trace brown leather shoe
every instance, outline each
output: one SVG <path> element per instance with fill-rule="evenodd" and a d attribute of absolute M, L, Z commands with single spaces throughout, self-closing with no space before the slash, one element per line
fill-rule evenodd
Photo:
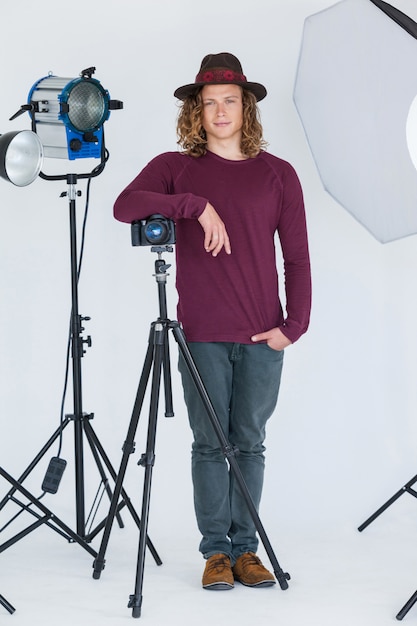
<path fill-rule="evenodd" d="M 203 575 L 202 582 L 203 588 L 211 590 L 226 590 L 234 588 L 234 577 L 232 571 L 230 558 L 224 554 L 219 553 L 214 555 L 207 559 L 207 561 Z"/>
<path fill-rule="evenodd" d="M 247 586 L 254 587 L 264 587 L 276 584 L 276 581 L 272 573 L 267 570 L 263 565 L 260 559 L 252 552 L 248 552 L 239 557 L 232 569 L 235 580 Z"/>

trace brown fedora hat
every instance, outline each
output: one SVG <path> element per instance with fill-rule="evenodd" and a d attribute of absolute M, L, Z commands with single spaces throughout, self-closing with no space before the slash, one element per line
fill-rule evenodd
<path fill-rule="evenodd" d="M 233 55 L 226 52 L 215 54 L 210 54 L 204 57 L 194 83 L 180 87 L 174 92 L 174 96 L 183 101 L 188 96 L 194 94 L 200 88 L 209 84 L 236 84 L 253 93 L 258 101 L 262 100 L 267 94 L 266 88 L 261 84 L 247 81 L 246 77 L 243 73 L 242 67 L 240 61 Z"/>

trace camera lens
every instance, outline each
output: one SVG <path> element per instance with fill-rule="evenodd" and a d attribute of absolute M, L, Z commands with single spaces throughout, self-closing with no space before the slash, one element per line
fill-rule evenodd
<path fill-rule="evenodd" d="M 150 220 L 146 225 L 144 229 L 144 233 L 147 240 L 152 244 L 157 244 L 164 243 L 167 241 L 169 233 L 166 223 L 158 220 Z"/>
<path fill-rule="evenodd" d="M 131 238 L 133 246 L 163 246 L 175 243 L 175 225 L 173 221 L 159 214 L 155 214 L 145 219 L 132 222 L 131 227 Z"/>

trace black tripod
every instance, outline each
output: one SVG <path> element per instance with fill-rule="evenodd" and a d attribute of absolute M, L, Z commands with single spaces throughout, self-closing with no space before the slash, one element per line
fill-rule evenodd
<path fill-rule="evenodd" d="M 155 275 L 158 287 L 159 303 L 159 318 L 151 324 L 147 351 L 126 439 L 123 449 L 123 454 L 110 508 L 98 555 L 93 564 L 93 578 L 98 579 L 105 564 L 105 554 L 128 462 L 129 455 L 133 453 L 135 448 L 134 439 L 147 386 L 153 365 L 146 452 L 142 454 L 139 464 L 145 468 L 141 520 L 137 564 L 135 591 L 129 598 L 128 608 L 132 608 L 132 617 L 139 618 L 141 614 L 145 553 L 153 468 L 155 460 L 155 447 L 159 397 L 162 369 L 164 373 L 166 416 L 172 415 L 172 398 L 168 335 L 168 329 L 172 331 L 202 400 L 219 441 L 223 452 L 229 463 L 271 562 L 276 577 L 282 590 L 288 588 L 289 573 L 284 573 L 279 565 L 250 495 L 236 458 L 237 450 L 228 442 L 196 367 L 191 355 L 182 329 L 177 321 L 172 321 L 167 318 L 166 287 L 166 271 L 169 267 L 161 257 L 163 251 L 173 252 L 170 246 L 154 246 L 151 250 L 158 253 L 158 258 L 155 263 Z"/>
<path fill-rule="evenodd" d="M 111 500 L 112 494 L 104 465 L 115 482 L 117 475 L 91 425 L 92 414 L 87 414 L 83 412 L 81 359 L 85 353 L 84 345 L 91 346 L 91 337 L 83 338 L 83 322 L 90 318 L 80 316 L 78 308 L 78 279 L 79 275 L 77 255 L 76 196 L 80 195 L 75 186 L 78 178 L 90 178 L 99 174 L 104 167 L 105 161 L 103 157 L 101 164 L 91 174 L 58 176 L 48 176 L 41 173 L 42 178 L 57 180 L 67 179 L 68 191 L 60 196 L 68 196 L 69 202 L 71 263 L 71 286 L 72 304 L 70 330 L 70 341 L 72 356 L 73 406 L 74 412 L 62 419 L 60 425 L 20 477 L 16 480 L 0 466 L 0 474 L 13 486 L 0 503 L 0 510 L 11 500 L 20 507 L 19 513 L 26 511 L 36 518 L 35 522 L 0 546 L 0 553 L 44 523 L 71 542 L 76 542 L 95 557 L 97 553 L 89 544 L 105 524 L 105 519 L 94 529 L 87 532 L 84 485 L 84 435 L 88 443 L 99 473 L 104 490 Z M 76 527 L 75 532 L 21 484 L 25 480 L 57 439 L 62 436 L 64 430 L 72 422 L 74 426 L 75 487 L 76 503 Z M 55 456 L 51 461 L 42 486 L 45 492 L 55 493 L 66 463 Z M 121 506 L 127 506 L 137 525 L 140 526 L 140 521 L 126 493 L 122 491 L 123 501 L 117 513 L 118 524 L 124 527 L 119 513 Z M 29 500 L 29 504 L 23 502 L 15 496 L 17 490 Z M 154 558 L 158 561 L 159 557 L 149 541 Z M 1 530 L 9 526 L 15 515 Z"/>

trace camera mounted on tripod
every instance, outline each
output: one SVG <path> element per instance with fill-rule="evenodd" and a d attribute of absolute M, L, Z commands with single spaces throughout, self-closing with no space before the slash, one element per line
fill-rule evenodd
<path fill-rule="evenodd" d="M 173 221 L 159 214 L 154 214 L 145 219 L 134 221 L 131 225 L 131 234 L 132 246 L 163 246 L 173 244 L 175 243 L 175 225 Z"/>

